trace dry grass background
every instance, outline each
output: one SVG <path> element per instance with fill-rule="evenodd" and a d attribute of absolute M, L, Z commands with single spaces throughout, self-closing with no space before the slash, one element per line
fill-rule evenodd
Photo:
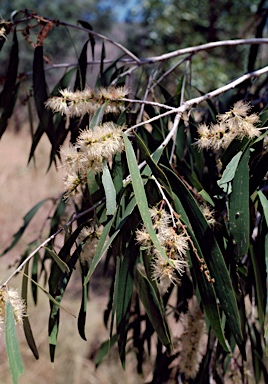
<path fill-rule="evenodd" d="M 54 370 L 49 360 L 47 326 L 49 311 L 48 298 L 39 290 L 39 305 L 35 307 L 30 297 L 28 308 L 29 317 L 40 356 L 37 362 L 26 344 L 23 329 L 17 329 L 20 348 L 25 369 L 25 374 L 18 379 L 20 384 L 89 384 L 119 384 L 136 384 L 144 382 L 146 377 L 142 378 L 135 373 L 135 355 L 128 356 L 126 373 L 122 370 L 117 353 L 112 349 L 109 357 L 96 370 L 94 364 L 87 356 L 94 355 L 100 343 L 108 338 L 108 332 L 103 325 L 102 315 L 107 303 L 107 297 L 97 292 L 92 292 L 88 308 L 86 330 L 88 341 L 83 341 L 78 334 L 76 319 L 63 311 L 61 313 L 61 321 Z M 62 171 L 53 169 L 46 174 L 49 145 L 46 140 L 42 140 L 37 150 L 36 166 L 32 163 L 27 167 L 27 162 L 31 141 L 27 126 L 23 128 L 20 132 L 8 131 L 4 134 L 0 142 L 0 215 L 1 220 L 0 243 L 0 253 L 9 245 L 13 234 L 19 229 L 23 222 L 22 218 L 34 204 L 47 197 L 59 195 L 63 191 Z M 5 256 L 0 259 L 0 281 L 3 282 L 13 269 L 12 265 L 19 257 L 28 242 L 36 238 L 38 234 L 43 221 L 47 215 L 48 205 L 40 210 L 23 237 L 17 246 Z M 76 273 L 65 296 L 62 304 L 75 315 L 79 313 L 80 299 L 77 289 L 81 277 Z M 4 343 L 4 333 L 0 337 L 0 383 L 7 384 L 12 384 Z M 13 278 L 10 284 L 20 290 L 21 282 L 21 276 Z"/>

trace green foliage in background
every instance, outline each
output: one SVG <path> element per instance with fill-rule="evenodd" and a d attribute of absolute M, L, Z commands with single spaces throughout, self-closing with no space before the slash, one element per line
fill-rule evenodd
<path fill-rule="evenodd" d="M 267 36 L 266 22 L 268 5 L 267 0 L 245 0 L 239 1 L 219 0 L 206 0 L 201 2 L 197 0 L 185 1 L 167 0 L 146 0 L 141 2 L 137 1 L 135 6 L 129 14 L 129 21 L 132 23 L 128 35 L 128 45 L 134 52 L 138 52 L 144 56 L 160 54 L 164 51 L 168 52 L 187 47 L 214 41 L 239 38 L 262 37 Z M 203 91 L 208 91 L 217 87 L 228 80 L 238 68 L 241 72 L 246 70 L 245 63 L 248 56 L 248 47 L 238 47 L 232 49 L 221 47 L 211 52 L 205 52 L 201 55 L 193 58 L 194 64 L 192 70 L 192 84 Z M 263 58 L 259 54 L 258 61 L 264 64 Z M 131 32 L 135 27 L 135 33 Z M 208 66 L 210 70 L 206 71 Z M 178 74 L 182 73 L 178 70 Z"/>
<path fill-rule="evenodd" d="M 57 364 L 57 342 L 59 329 L 64 327 L 60 317 L 64 296 L 75 269 L 81 273 L 81 304 L 77 319 L 77 335 L 86 341 L 85 324 L 91 319 L 87 312 L 87 302 L 94 273 L 101 267 L 110 287 L 103 319 L 108 330 L 107 339 L 100 347 L 95 362 L 97 367 L 106 358 L 115 343 L 124 369 L 128 352 L 136 355 L 138 372 L 142 374 L 146 362 L 152 361 L 151 383 L 179 382 L 192 383 L 225 382 L 229 379 L 248 384 L 253 376 L 256 383 L 267 382 L 267 272 L 268 266 L 267 229 L 268 208 L 267 199 L 268 182 L 267 121 L 267 67 L 252 73 L 236 83 L 207 94 L 194 88 L 188 76 L 195 62 L 192 58 L 201 53 L 194 51 L 180 62 L 183 75 L 177 77 L 168 56 L 163 63 L 158 57 L 140 58 L 112 40 L 108 42 L 122 50 L 122 55 L 113 61 L 106 57 L 107 39 L 91 31 L 91 26 L 85 21 L 80 22 L 82 33 L 87 35 L 87 41 L 77 47 L 78 59 L 71 69 L 68 65 L 52 86 L 48 88 L 44 54 L 49 34 L 57 34 L 58 27 L 65 25 L 32 13 L 18 13 L 13 21 L 1 23 L 0 46 L 9 45 L 9 61 L 0 95 L 0 135 L 4 135 L 19 94 L 24 93 L 24 83 L 31 75 L 32 91 L 25 101 L 34 106 L 38 118 L 29 117 L 32 133 L 32 146 L 28 159 L 32 161 L 41 139 L 47 135 L 52 149 L 46 166 L 63 165 L 66 171 L 66 189 L 60 199 L 52 199 L 52 208 L 38 240 L 26 249 L 15 271 L 2 286 L 0 292 L 0 322 L 4 319 L 14 335 L 14 320 L 10 313 L 12 308 L 16 319 L 23 308 L 17 301 L 9 302 L 11 281 L 17 271 L 24 270 L 22 296 L 27 305 L 29 280 L 34 301 L 38 305 L 38 287 L 47 294 L 50 304 L 48 327 L 48 340 L 51 362 Z M 31 74 L 20 75 L 18 69 L 22 42 L 17 36 L 35 22 L 36 28 L 30 31 L 34 37 Z M 93 64 L 88 65 L 88 51 L 94 57 L 95 41 L 102 38 L 101 58 L 96 64 L 98 71 L 93 88 L 87 86 Z M 14 383 L 24 369 L 12 362 L 13 356 L 19 356 L 16 345 L 7 336 L 7 347 Z M 24 218 L 24 223 L 3 255 L 14 247 L 41 206 L 42 200 Z M 29 347 L 38 359 L 38 351 L 31 328 L 32 319 L 25 317 L 24 328 Z M 254 56 L 251 49 L 247 59 L 248 67 L 254 69 L 258 62 L 258 50 Z M 240 77 L 243 73 L 238 67 L 232 77 Z M 58 247 L 58 235 L 63 245 Z"/>

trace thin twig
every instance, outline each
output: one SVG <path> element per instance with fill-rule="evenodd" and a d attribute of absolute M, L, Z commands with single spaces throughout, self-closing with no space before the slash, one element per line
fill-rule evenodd
<path fill-rule="evenodd" d="M 144 100 L 131 99 L 127 98 L 121 98 L 120 101 L 123 101 L 131 103 L 142 104 L 154 106 L 161 108 L 167 109 L 169 110 L 173 110 L 177 107 L 172 107 L 165 104 L 163 104 L 156 102 Z"/>

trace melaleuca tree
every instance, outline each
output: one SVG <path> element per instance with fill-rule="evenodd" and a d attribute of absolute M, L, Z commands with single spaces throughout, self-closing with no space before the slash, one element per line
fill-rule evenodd
<path fill-rule="evenodd" d="M 95 361 L 97 367 L 115 343 L 124 368 L 127 352 L 136 352 L 138 373 L 142 373 L 146 359 L 154 360 L 152 383 L 175 382 L 224 382 L 230 377 L 247 384 L 254 375 L 255 382 L 267 381 L 266 353 L 267 325 L 267 223 L 268 219 L 267 186 L 267 66 L 243 75 L 237 73 L 235 79 L 208 93 L 199 93 L 191 87 L 187 73 L 176 81 L 176 91 L 172 95 L 163 85 L 163 80 L 173 75 L 174 64 L 164 71 L 171 59 L 188 70 L 190 57 L 219 46 L 258 45 L 268 43 L 267 39 L 227 40 L 193 47 L 146 59 L 138 57 L 123 46 L 92 31 L 83 21 L 81 27 L 69 26 L 91 35 L 89 41 L 94 49 L 93 38 L 103 40 L 100 61 L 87 62 L 88 41 L 82 48 L 77 64 L 72 69 L 68 66 L 51 91 L 47 89 L 44 56 L 47 34 L 52 32 L 52 26 L 66 24 L 27 12 L 26 17 L 1 24 L 1 44 L 12 44 L 9 63 L 1 93 L 0 104 L 1 108 L 0 131 L 4 134 L 22 84 L 27 75 L 18 76 L 18 58 L 21 47 L 16 35 L 31 22 L 38 21 L 33 48 L 33 98 L 38 116 L 32 140 L 31 160 L 42 137 L 46 135 L 52 145 L 48 165 L 62 165 L 66 171 L 63 197 L 54 201 L 53 213 L 34 247 L 31 242 L 11 276 L 0 287 L 0 322 L 5 323 L 6 343 L 13 381 L 17 381 L 23 369 L 16 340 L 15 324 L 23 320 L 27 343 L 37 358 L 38 350 L 30 327 L 31 319 L 26 316 L 27 284 L 32 269 L 39 267 L 41 273 L 32 283 L 47 294 L 50 304 L 48 335 L 51 360 L 54 364 L 59 327 L 64 327 L 60 320 L 61 303 L 74 270 L 79 270 L 81 275 L 81 307 L 78 315 L 78 333 L 86 341 L 85 328 L 87 317 L 86 299 L 92 277 L 101 263 L 112 274 L 110 294 L 103 320 L 110 331 L 110 338 L 100 346 Z M 44 201 L 40 201 L 24 218 L 24 225 L 15 235 L 11 244 L 2 254 L 14 247 Z M 121 50 L 124 55 L 113 61 L 105 58 L 105 45 L 107 41 Z M 18 271 L 23 271 L 22 301 L 12 288 L 12 280 Z M 100 66 L 95 87 L 87 86 L 88 69 L 92 65 Z M 56 252 L 55 239 L 63 233 L 63 246 Z M 48 277 L 48 293 L 40 282 L 43 275 Z M 68 214 L 71 220 L 64 221 Z"/>

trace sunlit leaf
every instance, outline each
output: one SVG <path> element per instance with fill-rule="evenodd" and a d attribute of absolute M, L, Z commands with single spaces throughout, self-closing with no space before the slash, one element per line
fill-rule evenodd
<path fill-rule="evenodd" d="M 217 183 L 223 190 L 226 193 L 231 193 L 232 190 L 231 187 L 230 183 L 234 178 L 240 159 L 243 153 L 244 152 L 240 151 L 234 156 L 230 162 L 226 167 L 221 178 Z"/>
<path fill-rule="evenodd" d="M 24 368 L 19 348 L 16 330 L 15 319 L 12 305 L 9 299 L 6 300 L 5 319 L 5 329 L 6 349 L 9 362 L 10 369 L 12 377 L 13 383 L 16 384 L 18 383 L 18 379 L 24 372 Z"/>
<path fill-rule="evenodd" d="M 103 165 L 102 181 L 105 193 L 106 199 L 106 212 L 107 216 L 112 215 L 115 213 L 117 204 L 116 203 L 116 192 L 110 172 L 110 171 L 108 167 L 107 162 L 104 162 Z"/>

